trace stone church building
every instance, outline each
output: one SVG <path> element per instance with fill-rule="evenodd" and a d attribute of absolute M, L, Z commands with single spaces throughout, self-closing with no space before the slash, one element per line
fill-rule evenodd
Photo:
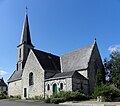
<path fill-rule="evenodd" d="M 86 94 L 90 94 L 93 92 L 95 83 L 96 73 L 97 69 L 103 70 L 103 66 L 99 51 L 97 46 L 96 39 L 93 44 L 77 50 L 75 50 L 69 53 L 59 56 L 39 50 L 36 50 L 33 45 L 31 41 L 29 25 L 28 20 L 28 16 L 26 13 L 20 42 L 18 46 L 17 45 L 18 53 L 17 60 L 16 69 L 8 80 L 8 95 L 17 96 L 21 96 L 22 99 L 36 97 L 34 96 L 39 96 L 46 97 L 51 95 L 60 91 L 78 91 L 82 92 Z"/>

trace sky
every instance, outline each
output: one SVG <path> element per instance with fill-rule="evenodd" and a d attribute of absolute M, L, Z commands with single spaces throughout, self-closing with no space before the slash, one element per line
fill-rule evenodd
<path fill-rule="evenodd" d="M 14 71 L 16 66 L 17 60 L 17 47 L 20 41 L 25 14 L 26 8 L 27 5 L 28 9 L 28 14 L 31 36 L 32 42 L 36 49 L 37 49 L 52 53 L 60 56 L 61 55 L 76 49 L 81 48 L 85 46 L 92 45 L 94 41 L 94 38 L 96 38 L 99 49 L 102 59 L 106 58 L 104 57 L 109 57 L 109 55 L 112 51 L 117 49 L 120 50 L 120 0 L 0 0 L 0 77 L 3 77 L 6 82 L 8 78 L 9 78 Z"/>

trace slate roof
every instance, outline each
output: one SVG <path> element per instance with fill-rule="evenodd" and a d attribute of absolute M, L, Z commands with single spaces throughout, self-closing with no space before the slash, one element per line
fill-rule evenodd
<path fill-rule="evenodd" d="M 42 67 L 46 72 L 51 72 L 55 74 L 60 72 L 60 57 L 49 53 L 34 49 L 32 49 L 34 53 Z M 18 70 L 20 71 L 14 71 L 14 72 L 10 78 L 8 79 L 8 83 L 13 81 L 20 80 L 22 76 L 23 70 Z"/>
<path fill-rule="evenodd" d="M 62 68 L 61 68 L 63 72 L 68 72 L 72 70 L 76 71 L 74 70 L 80 70 L 87 69 L 88 65 L 88 63 L 90 59 L 94 45 L 95 43 L 93 45 L 84 47 L 84 48 L 79 49 L 63 55 L 61 57 L 61 64 Z"/>
<path fill-rule="evenodd" d="M 20 43 L 21 44 L 25 43 L 30 45 L 33 46 L 31 42 L 30 32 L 28 19 L 28 15 L 26 13 L 25 18 L 25 19 L 22 32 Z"/>
<path fill-rule="evenodd" d="M 70 78 L 75 77 L 76 78 L 80 78 L 82 80 L 87 80 L 85 77 L 76 71 L 71 71 L 67 72 L 64 72 L 55 74 L 52 78 L 46 79 L 46 81 L 51 80 L 59 79 Z"/>
<path fill-rule="evenodd" d="M 21 70 L 17 71 L 16 69 L 14 72 L 8 80 L 8 84 L 10 82 L 16 81 L 21 79 L 23 71 Z"/>
<path fill-rule="evenodd" d="M 47 72 L 53 72 L 57 73 L 60 72 L 61 68 L 60 67 L 60 57 L 52 54 L 50 53 L 45 52 L 38 50 L 33 49 L 33 51 L 37 58 L 43 69 Z"/>

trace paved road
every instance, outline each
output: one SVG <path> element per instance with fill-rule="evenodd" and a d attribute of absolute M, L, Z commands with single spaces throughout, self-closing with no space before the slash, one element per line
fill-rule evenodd
<path fill-rule="evenodd" d="M 61 106 L 59 105 L 51 104 L 47 104 L 36 102 L 35 103 L 31 102 L 26 102 L 14 101 L 4 100 L 0 100 L 0 106 Z"/>

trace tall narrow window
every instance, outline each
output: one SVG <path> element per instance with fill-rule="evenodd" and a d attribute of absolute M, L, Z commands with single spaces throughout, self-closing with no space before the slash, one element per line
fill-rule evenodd
<path fill-rule="evenodd" d="M 21 58 L 21 47 L 19 53 L 19 58 Z"/>
<path fill-rule="evenodd" d="M 60 90 L 64 89 L 63 88 L 63 83 L 60 83 Z"/>
<path fill-rule="evenodd" d="M 33 79 L 33 74 L 32 71 L 29 75 L 29 86 L 33 85 L 34 84 Z"/>
<path fill-rule="evenodd" d="M 17 62 L 16 66 L 17 72 L 18 70 L 18 64 Z"/>
<path fill-rule="evenodd" d="M 50 85 L 48 83 L 47 88 L 48 92 L 50 89 Z"/>

